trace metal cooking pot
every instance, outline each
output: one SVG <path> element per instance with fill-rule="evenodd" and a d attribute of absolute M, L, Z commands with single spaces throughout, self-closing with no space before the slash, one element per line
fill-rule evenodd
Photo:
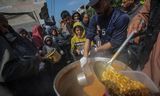
<path fill-rule="evenodd" d="M 54 48 L 52 51 L 45 55 L 47 56 L 44 56 L 50 60 L 55 63 L 59 62 L 61 58 L 61 54 L 57 52 L 58 51 Z"/>
<path fill-rule="evenodd" d="M 103 84 L 97 79 L 98 74 L 102 74 L 100 73 L 104 70 L 103 67 L 104 66 L 102 62 L 107 59 L 109 60 L 109 58 L 97 57 L 95 58 L 91 58 L 89 63 L 92 67 L 94 71 L 93 74 L 92 79 L 92 83 L 86 86 L 81 86 L 77 80 L 77 75 L 82 72 L 79 61 L 76 61 L 65 67 L 59 72 L 55 78 L 54 83 L 54 89 L 57 95 L 60 96 L 103 96 L 103 95 L 105 92 L 105 88 Z M 118 70 L 123 70 L 125 69 L 130 70 L 130 68 L 128 67 L 123 63 L 119 61 L 115 61 L 113 65 L 116 66 L 117 66 Z"/>

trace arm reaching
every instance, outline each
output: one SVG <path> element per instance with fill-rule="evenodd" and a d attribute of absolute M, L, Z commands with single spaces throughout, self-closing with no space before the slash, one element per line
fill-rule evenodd
<path fill-rule="evenodd" d="M 131 32 L 135 31 L 139 32 L 139 31 L 144 29 L 147 25 L 149 17 L 150 7 L 150 0 L 146 0 L 146 3 L 145 1 L 144 5 L 137 15 L 132 19 L 127 30 L 128 32 L 128 36 Z"/>

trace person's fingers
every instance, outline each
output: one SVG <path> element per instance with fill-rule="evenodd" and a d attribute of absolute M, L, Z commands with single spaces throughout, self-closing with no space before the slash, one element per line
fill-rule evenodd
<path fill-rule="evenodd" d="M 138 29 L 137 27 L 137 31 L 143 30 L 142 29 L 142 24 L 139 24 Z"/>
<path fill-rule="evenodd" d="M 142 26 L 140 23 L 140 21 L 132 21 L 132 22 L 129 26 L 127 30 L 128 34 L 128 35 L 133 32 L 137 32 L 141 30 Z"/>
<path fill-rule="evenodd" d="M 129 35 L 131 31 L 132 30 L 132 26 L 130 25 L 129 24 L 127 31 Z"/>
<path fill-rule="evenodd" d="M 130 32 L 136 31 L 138 26 L 137 25 L 133 23 L 134 24 L 129 25 L 127 32 L 128 30 L 128 34 L 126 35 L 130 35 L 132 33 Z"/>
<path fill-rule="evenodd" d="M 141 19 L 138 27 L 138 31 L 140 31 L 144 29 L 146 27 L 145 22 L 142 18 L 142 21 Z"/>
<path fill-rule="evenodd" d="M 141 20 L 140 27 L 139 25 L 139 30 L 142 31 L 146 30 L 146 24 L 144 20 Z"/>
<path fill-rule="evenodd" d="M 134 25 L 135 22 L 132 23 L 132 21 L 129 25 L 128 30 L 127 28 L 128 34 L 129 35 L 135 28 L 135 23 Z"/>

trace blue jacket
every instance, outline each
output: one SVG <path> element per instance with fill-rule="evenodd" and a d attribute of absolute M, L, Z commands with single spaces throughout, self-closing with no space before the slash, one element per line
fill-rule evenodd
<path fill-rule="evenodd" d="M 93 40 L 95 35 L 97 35 L 97 31 L 96 26 L 99 25 L 101 29 L 100 35 L 99 33 L 102 43 L 103 44 L 109 42 L 110 42 L 113 48 L 113 49 L 117 49 L 123 42 L 126 38 L 127 34 L 127 32 L 126 32 L 129 21 L 129 16 L 125 13 L 118 9 L 113 9 L 112 14 L 110 16 L 106 17 L 97 15 L 93 16 L 90 22 L 89 26 L 87 30 L 86 37 L 88 39 Z"/>

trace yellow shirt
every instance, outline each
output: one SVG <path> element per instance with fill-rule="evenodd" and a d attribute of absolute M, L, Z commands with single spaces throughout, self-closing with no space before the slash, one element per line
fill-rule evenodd
<path fill-rule="evenodd" d="M 76 36 L 72 37 L 71 42 L 71 49 L 72 51 L 76 49 L 82 50 L 84 48 L 84 44 L 86 40 L 86 38 L 85 37 L 79 38 L 75 35 Z"/>

